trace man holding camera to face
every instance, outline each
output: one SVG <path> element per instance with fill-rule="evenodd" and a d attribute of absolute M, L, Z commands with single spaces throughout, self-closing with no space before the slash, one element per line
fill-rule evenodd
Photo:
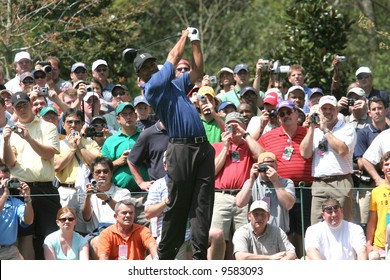
<path fill-rule="evenodd" d="M 270 210 L 270 218 L 268 223 L 279 227 L 288 234 L 289 230 L 289 211 L 293 206 L 295 202 L 295 188 L 292 180 L 280 177 L 277 171 L 277 165 L 276 156 L 270 152 L 264 152 L 259 155 L 258 162 L 253 164 L 250 173 L 250 177 L 245 182 L 243 187 L 236 197 L 236 203 L 238 207 L 245 207 L 251 201 L 262 200 L 266 202 Z"/>

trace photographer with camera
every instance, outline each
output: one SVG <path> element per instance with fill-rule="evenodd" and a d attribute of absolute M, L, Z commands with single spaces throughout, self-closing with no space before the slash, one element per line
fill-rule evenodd
<path fill-rule="evenodd" d="M 30 189 L 27 184 L 14 178 L 9 179 L 9 171 L 7 167 L 1 164 L 0 169 L 1 176 L 0 181 L 0 260 L 22 260 L 24 259 L 17 246 L 18 229 L 18 225 L 24 228 L 32 224 L 34 219 L 34 212 L 32 206 L 32 200 L 30 196 Z M 12 190 L 16 190 L 23 199 L 23 202 L 10 193 L 16 193 Z"/>
<path fill-rule="evenodd" d="M 225 123 L 220 116 L 216 113 L 215 109 L 215 105 L 214 92 L 213 88 L 209 86 L 203 86 L 198 90 L 197 97 L 197 106 L 199 109 L 203 125 L 205 128 L 207 138 L 210 144 L 221 141 L 221 134 L 225 129 Z"/>
<path fill-rule="evenodd" d="M 247 130 L 255 140 L 258 140 L 262 135 L 271 130 L 279 126 L 277 115 L 276 106 L 278 102 L 279 97 L 277 92 L 273 90 L 268 90 L 264 99 L 263 105 L 263 109 L 261 112 L 261 116 L 253 116 L 250 121 L 248 125 Z"/>
<path fill-rule="evenodd" d="M 345 122 L 353 125 L 356 130 L 361 129 L 367 126 L 371 122 L 371 118 L 369 117 L 368 112 L 367 101 L 365 93 L 363 89 L 359 87 L 353 87 L 348 90 L 346 97 L 342 97 L 338 102 L 339 105 L 343 105 L 346 103 L 348 110 L 349 114 L 345 118 Z"/>
<path fill-rule="evenodd" d="M 57 229 L 55 221 L 56 213 L 61 206 L 58 191 L 53 185 L 53 181 L 55 177 L 54 162 L 54 155 L 59 153 L 60 148 L 57 127 L 51 123 L 42 120 L 33 114 L 31 102 L 26 92 L 17 92 L 12 97 L 13 109 L 18 118 L 17 130 L 13 131 L 10 126 L 6 126 L 3 131 L 4 149 L 4 161 L 10 170 L 11 175 L 25 182 L 30 186 L 33 197 L 33 206 L 36 217 L 34 224 L 21 232 L 21 236 L 34 236 L 34 248 L 37 259 L 43 259 L 43 251 L 42 246 L 45 236 Z"/>
<path fill-rule="evenodd" d="M 81 135 L 81 130 L 83 126 L 83 115 L 81 111 L 76 109 L 71 108 L 64 112 L 62 125 L 66 132 L 66 138 L 60 141 L 60 153 L 54 156 L 55 175 L 58 182 L 58 190 L 60 194 L 61 203 L 62 207 L 75 207 L 78 203 L 78 198 L 76 194 L 75 183 L 77 174 L 82 171 L 83 164 L 89 167 L 95 158 L 101 155 L 100 148 L 96 142 Z"/>
<path fill-rule="evenodd" d="M 246 180 L 242 188 L 236 197 L 236 203 L 238 207 L 244 207 L 253 201 L 262 200 L 266 202 L 270 210 L 270 218 L 268 223 L 279 227 L 286 233 L 288 233 L 290 229 L 289 218 L 289 211 L 293 206 L 295 202 L 295 188 L 292 180 L 280 177 L 277 171 L 277 160 L 275 155 L 270 152 L 264 152 L 259 155 L 257 163 L 253 163 L 250 173 L 249 179 Z"/>

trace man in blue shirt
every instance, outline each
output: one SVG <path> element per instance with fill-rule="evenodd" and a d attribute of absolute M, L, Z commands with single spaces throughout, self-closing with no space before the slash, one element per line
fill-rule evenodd
<path fill-rule="evenodd" d="M 32 224 L 34 217 L 30 194 L 30 187 L 25 183 L 21 183 L 19 190 L 24 199 L 24 202 L 10 195 L 10 188 L 16 186 L 10 182 L 9 178 L 9 171 L 6 166 L 2 165 L 0 169 L 1 184 L 0 189 L 0 259 L 3 260 L 23 259 L 16 245 L 18 230 L 18 223 L 23 227 L 26 227 Z M 2 176 L 6 174 L 8 176 Z"/>
<path fill-rule="evenodd" d="M 155 113 L 165 126 L 169 137 L 169 142 L 167 150 L 168 176 L 168 199 L 167 203 L 168 209 L 164 216 L 161 240 L 159 244 L 158 253 L 158 259 L 173 259 L 184 240 L 187 218 L 190 218 L 191 232 L 191 243 L 193 254 L 192 259 L 207 259 L 208 236 L 214 203 L 214 186 L 215 176 L 214 159 L 215 151 L 209 143 L 201 120 L 195 107 L 186 95 L 197 81 L 203 77 L 203 57 L 200 44 L 199 31 L 194 28 L 183 30 L 180 38 L 168 55 L 167 59 L 161 70 L 158 70 L 155 57 L 148 53 L 139 54 L 134 61 L 134 67 L 138 77 L 145 82 L 142 86 L 147 100 L 153 108 Z M 184 53 L 187 37 L 189 38 L 192 44 L 192 69 L 179 77 L 175 78 L 175 68 Z"/>

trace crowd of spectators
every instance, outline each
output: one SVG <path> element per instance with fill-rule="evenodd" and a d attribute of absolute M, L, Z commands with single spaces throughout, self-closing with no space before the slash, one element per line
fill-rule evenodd
<path fill-rule="evenodd" d="M 14 59 L 15 77 L 0 85 L 0 259 L 40 260 L 81 259 L 307 259 L 347 260 L 389 258 L 388 247 L 390 236 L 390 201 L 389 92 L 374 88 L 374 74 L 368 66 L 359 67 L 347 91 L 342 92 L 339 82 L 339 60 L 336 54 L 332 64 L 334 70 L 331 89 L 309 88 L 305 83 L 305 68 L 298 64 L 289 65 L 287 73 L 275 73 L 273 63 L 259 58 L 254 66 L 243 62 L 233 66 L 223 65 L 215 77 L 204 71 L 199 32 L 192 27 L 184 31 L 163 65 L 158 65 L 155 57 L 148 53 L 137 54 L 133 66 L 138 78 L 139 92 L 129 92 L 127 85 L 115 83 L 109 76 L 111 66 L 102 58 L 93 61 L 90 68 L 85 62 L 76 61 L 71 67 L 69 80 L 61 76 L 61 60 L 53 55 L 36 62 L 26 50 L 16 53 Z M 188 40 L 192 46 L 192 56 L 189 60 L 182 58 Z M 261 80 L 267 70 L 269 79 L 267 88 L 261 88 Z"/>

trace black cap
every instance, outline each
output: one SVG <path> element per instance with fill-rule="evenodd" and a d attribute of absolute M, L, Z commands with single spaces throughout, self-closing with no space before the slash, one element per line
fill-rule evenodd
<path fill-rule="evenodd" d="M 141 69 L 143 64 L 146 60 L 151 59 L 156 60 L 155 56 L 154 58 L 150 53 L 143 53 L 141 54 L 140 54 L 134 59 L 133 64 L 135 72 L 138 73 L 140 69 Z"/>
<path fill-rule="evenodd" d="M 14 105 L 15 107 L 18 103 L 23 102 L 30 102 L 30 99 L 28 95 L 26 94 L 28 93 L 22 92 L 16 92 L 12 97 L 11 99 L 13 107 Z"/>
<path fill-rule="evenodd" d="M 96 115 L 98 116 L 93 117 L 91 121 L 90 122 L 91 125 L 95 120 L 102 120 L 106 125 L 107 123 L 106 119 L 102 116 L 100 115 Z"/>

